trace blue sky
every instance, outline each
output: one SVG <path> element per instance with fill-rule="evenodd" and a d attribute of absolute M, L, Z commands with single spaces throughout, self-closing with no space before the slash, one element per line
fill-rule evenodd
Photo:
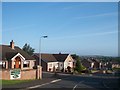
<path fill-rule="evenodd" d="M 21 47 L 26 43 L 30 44 L 34 49 L 35 47 L 35 52 L 39 52 L 39 40 L 40 36 L 44 35 L 48 35 L 48 39 L 42 39 L 42 46 L 41 51 L 44 53 L 60 53 L 58 52 L 67 53 L 75 53 L 81 55 L 104 55 L 117 56 L 118 52 L 118 3 L 116 2 L 107 3 L 107 2 L 102 3 L 98 2 L 82 2 L 76 3 L 70 2 L 64 3 L 66 2 L 45 2 L 47 3 L 40 2 L 32 3 L 34 2 L 11 3 L 5 3 L 4 1 L 2 8 L 2 29 L 3 27 L 2 34 L 2 44 L 9 44 L 9 42 L 13 39 L 16 45 Z"/>

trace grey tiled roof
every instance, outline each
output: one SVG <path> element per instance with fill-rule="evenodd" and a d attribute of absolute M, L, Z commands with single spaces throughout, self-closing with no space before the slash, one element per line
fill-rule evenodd
<path fill-rule="evenodd" d="M 56 59 L 56 60 L 60 62 L 64 62 L 69 54 L 53 54 L 53 55 Z"/>
<path fill-rule="evenodd" d="M 41 59 L 46 62 L 57 62 L 57 61 L 53 55 L 51 54 L 46 54 L 48 53 L 43 54 L 42 52 L 41 57 Z M 36 55 L 39 59 L 39 53 L 35 53 L 34 55 Z"/>
<path fill-rule="evenodd" d="M 64 62 L 69 54 L 48 54 L 44 53 L 46 54 L 42 53 L 41 55 L 41 59 L 46 62 L 55 62 L 59 61 L 60 62 Z M 39 59 L 39 53 L 35 53 L 34 55 L 36 55 Z"/>

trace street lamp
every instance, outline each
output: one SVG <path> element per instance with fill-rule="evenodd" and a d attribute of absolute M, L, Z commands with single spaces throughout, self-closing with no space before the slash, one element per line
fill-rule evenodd
<path fill-rule="evenodd" d="M 41 67 L 41 39 L 43 38 L 47 38 L 49 36 L 41 36 L 39 42 L 39 64 Z"/>

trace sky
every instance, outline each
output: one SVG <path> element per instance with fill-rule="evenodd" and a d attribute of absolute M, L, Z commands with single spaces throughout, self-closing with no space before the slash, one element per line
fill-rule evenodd
<path fill-rule="evenodd" d="M 41 52 L 44 53 L 66 53 L 82 55 L 96 55 L 113 56 L 117 56 L 118 54 L 118 3 L 116 2 L 63 2 L 3 2 L 2 5 L 2 44 L 9 44 L 10 40 L 14 40 L 16 46 L 18 46 L 22 48 L 25 43 L 29 43 L 28 44 L 35 49 L 35 52 L 39 52 L 39 41 L 41 36 L 46 35 L 49 37 L 47 38 L 41 38 Z"/>

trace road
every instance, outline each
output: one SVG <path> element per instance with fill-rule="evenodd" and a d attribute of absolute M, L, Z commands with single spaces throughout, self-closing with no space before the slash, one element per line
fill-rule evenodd
<path fill-rule="evenodd" d="M 71 90 L 76 90 L 81 88 L 82 89 L 100 90 L 119 90 L 118 78 L 115 78 L 108 75 L 109 76 L 104 76 L 100 75 L 98 76 L 94 75 L 96 76 L 92 75 L 94 76 L 88 75 L 80 75 L 82 76 L 77 75 L 63 74 L 58 74 L 57 76 L 53 76 L 55 75 L 51 73 L 43 73 L 43 78 L 52 78 L 54 77 L 55 79 L 49 82 L 42 84 L 29 87 L 26 89 L 32 89 L 30 90 L 41 88 L 69 88 Z"/>

